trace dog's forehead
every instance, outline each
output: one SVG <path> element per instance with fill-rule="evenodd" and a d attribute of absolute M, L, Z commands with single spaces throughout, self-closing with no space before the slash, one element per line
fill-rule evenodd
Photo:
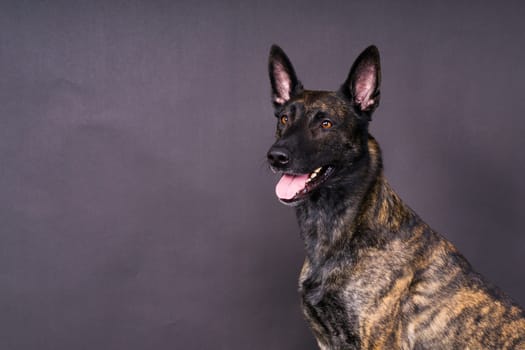
<path fill-rule="evenodd" d="M 343 117 L 349 111 L 349 107 L 347 102 L 340 96 L 336 92 L 326 91 L 314 91 L 308 90 L 303 93 L 301 97 L 297 102 L 301 103 L 304 107 L 305 113 L 312 112 L 317 112 L 321 111 L 333 116 L 339 116 Z"/>

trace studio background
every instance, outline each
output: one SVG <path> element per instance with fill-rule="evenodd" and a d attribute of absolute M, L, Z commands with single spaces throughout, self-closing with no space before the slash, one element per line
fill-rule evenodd
<path fill-rule="evenodd" d="M 276 179 L 265 164 L 265 153 L 273 141 L 275 121 L 271 108 L 267 64 L 268 48 L 275 42 L 287 52 L 307 89 L 336 89 L 344 81 L 354 59 L 370 43 L 380 47 L 383 71 L 382 100 L 370 128 L 382 146 L 387 178 L 403 199 L 434 228 L 456 244 L 478 270 L 525 306 L 524 252 L 525 166 L 525 67 L 525 3 L 518 1 L 369 1 L 34 1 L 1 1 L 0 10 L 0 349 L 316 349 L 315 343 L 301 315 L 296 288 L 304 252 L 292 209 L 279 204 L 273 193 Z"/>

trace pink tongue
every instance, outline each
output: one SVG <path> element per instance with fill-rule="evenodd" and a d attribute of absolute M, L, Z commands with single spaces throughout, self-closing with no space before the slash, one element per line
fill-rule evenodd
<path fill-rule="evenodd" d="M 304 175 L 288 175 L 284 174 L 276 185 L 276 194 L 278 198 L 283 199 L 292 199 L 296 193 L 305 188 L 306 182 L 308 178 L 308 174 Z"/>

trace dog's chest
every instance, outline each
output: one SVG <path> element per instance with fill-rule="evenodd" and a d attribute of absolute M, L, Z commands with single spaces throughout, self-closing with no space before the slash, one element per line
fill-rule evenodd
<path fill-rule="evenodd" d="M 321 266 L 313 267 L 306 261 L 300 276 L 300 289 L 303 311 L 319 343 L 329 349 L 349 349 L 365 347 L 375 342 L 372 338 L 385 340 L 383 344 L 390 344 L 392 349 L 398 348 L 397 341 L 389 338 L 397 327 L 393 322 L 389 327 L 382 325 L 381 319 L 401 319 L 398 314 L 403 312 L 402 301 L 409 279 L 400 269 L 393 268 L 396 264 L 393 258 L 385 253 L 377 251 L 371 253 L 363 254 L 358 260 L 351 263 L 342 263 L 331 266 Z M 387 308 L 382 307 L 391 302 L 391 307 Z"/>
<path fill-rule="evenodd" d="M 346 293 L 344 286 L 332 278 L 336 276 L 331 276 L 323 279 L 319 273 L 309 273 L 301 275 L 299 288 L 302 300 L 302 309 L 321 347 L 326 347 L 332 349 L 349 349 L 358 348 L 359 344 L 358 316 L 355 312 L 355 306 L 351 299 L 354 299 Z"/>

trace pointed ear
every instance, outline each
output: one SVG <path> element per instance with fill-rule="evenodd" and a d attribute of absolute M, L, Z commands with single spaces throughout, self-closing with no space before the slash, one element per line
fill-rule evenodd
<path fill-rule="evenodd" d="M 290 61 L 282 49 L 274 44 L 271 48 L 269 58 L 269 73 L 272 90 L 272 101 L 275 108 L 283 105 L 295 95 L 300 93 L 302 90 L 302 85 L 297 78 L 293 67 Z"/>
<path fill-rule="evenodd" d="M 341 88 L 341 92 L 351 100 L 354 105 L 360 112 L 372 113 L 379 104 L 380 92 L 379 88 L 381 76 L 380 67 L 380 58 L 378 48 L 372 45 L 365 49 L 359 56 L 354 63 L 346 80 Z"/>

